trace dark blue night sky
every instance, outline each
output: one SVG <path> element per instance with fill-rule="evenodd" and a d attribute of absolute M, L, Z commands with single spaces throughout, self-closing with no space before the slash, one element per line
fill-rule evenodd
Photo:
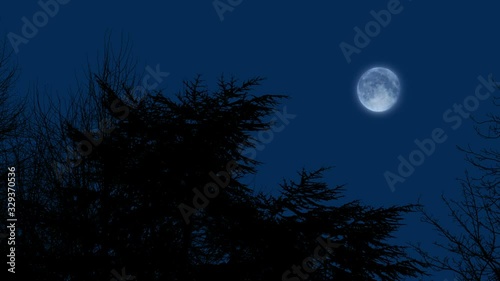
<path fill-rule="evenodd" d="M 12 45 L 17 51 L 15 56 L 21 69 L 16 91 L 21 97 L 37 84 L 53 97 L 69 98 L 76 87 L 76 77 L 81 76 L 88 62 L 94 64 L 103 49 L 106 36 L 110 33 L 114 45 L 119 46 L 121 36 L 127 37 L 133 45 L 133 55 L 139 60 L 138 69 L 157 68 L 170 74 L 158 86 L 171 96 L 181 89 L 182 81 L 192 79 L 198 74 L 212 86 L 221 74 L 243 79 L 261 75 L 267 79 L 255 92 L 265 94 L 285 94 L 291 96 L 278 108 L 291 114 L 284 129 L 274 134 L 271 140 L 256 155 L 256 159 L 263 162 L 256 177 L 248 179 L 256 189 L 273 193 L 282 179 L 297 178 L 296 170 L 334 166 L 325 176 L 332 185 L 347 183 L 346 199 L 357 199 L 374 206 L 414 203 L 420 198 L 428 210 L 447 223 L 447 212 L 439 196 L 443 194 L 455 199 L 459 194 L 458 178 L 462 177 L 467 166 L 462 153 L 457 150 L 457 145 L 481 148 L 482 141 L 474 131 L 473 122 L 464 114 L 469 113 L 480 118 L 493 110 L 490 98 L 474 101 L 477 85 L 485 85 L 479 91 L 479 95 L 491 97 L 488 86 L 482 79 L 500 77 L 499 59 L 498 18 L 499 3 L 495 1 L 475 1 L 434 2 L 414 0 L 340 1 L 277 1 L 221 0 L 217 8 L 228 11 L 218 12 L 212 1 L 65 1 L 46 23 L 29 37 Z M 394 109 L 376 115 L 361 106 L 355 92 L 357 80 L 363 72 L 374 66 L 388 67 L 397 74 L 401 83 L 401 95 Z M 19 39 L 23 34 L 23 16 L 33 23 L 33 16 L 43 8 L 35 1 L 19 1 L 6 3 L 0 13 L 1 33 Z M 414 142 L 432 138 L 434 129 L 440 131 L 442 140 L 412 173 L 390 187 L 384 175 L 388 171 L 397 175 L 401 157 L 406 160 L 419 147 Z M 415 214 L 405 220 L 406 224 L 397 235 L 398 243 L 421 242 L 430 250 L 440 254 L 430 243 L 440 237 Z M 356 47 L 355 37 L 358 29 L 365 30 L 366 25 L 374 19 L 373 13 L 388 9 L 394 12 L 385 25 L 374 31 L 365 46 Z M 440 272 L 425 280 L 453 280 L 453 273 Z M 340 45 L 348 47 L 350 54 L 346 57 Z"/>

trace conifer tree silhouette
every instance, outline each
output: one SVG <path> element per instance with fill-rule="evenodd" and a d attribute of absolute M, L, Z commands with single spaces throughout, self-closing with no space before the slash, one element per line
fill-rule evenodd
<path fill-rule="evenodd" d="M 24 263 L 23 274 L 42 280 L 107 280 L 112 278 L 110 271 L 124 268 L 139 280 L 209 280 L 217 277 L 236 280 L 276 280 L 294 277 L 286 272 L 313 254 L 318 245 L 335 242 L 315 270 L 307 275 L 310 280 L 398 280 L 423 273 L 420 263 L 409 257 L 404 248 L 386 241 L 401 224 L 402 216 L 417 207 L 412 205 L 377 208 L 362 205 L 359 201 L 340 203 L 344 186 L 330 187 L 321 180 L 325 167 L 311 172 L 301 171 L 298 182 L 286 181 L 280 186 L 281 196 L 261 195 L 254 196 L 250 187 L 243 183 L 243 177 L 257 172 L 259 162 L 242 155 L 242 150 L 259 142 L 252 136 L 257 132 L 269 129 L 272 124 L 268 119 L 286 95 L 254 95 L 253 91 L 264 80 L 258 77 L 242 81 L 220 77 L 215 92 L 210 92 L 201 76 L 183 83 L 183 89 L 174 97 L 162 91 L 149 91 L 142 97 L 135 97 L 132 92 L 137 82 L 126 45 L 114 54 L 109 44 L 98 70 L 88 72 L 86 83 L 65 113 L 54 108 L 52 112 L 36 109 L 36 119 L 30 132 L 33 145 L 28 150 L 37 152 L 24 181 L 31 183 L 33 196 L 21 197 L 21 204 L 32 207 L 23 214 L 24 225 L 20 238 Z M 238 164 L 231 174 L 227 185 L 198 208 L 194 206 L 195 189 L 201 191 L 233 162 Z"/>

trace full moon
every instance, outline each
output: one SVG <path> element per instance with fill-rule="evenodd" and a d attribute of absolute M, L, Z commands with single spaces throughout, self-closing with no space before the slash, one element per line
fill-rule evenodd
<path fill-rule="evenodd" d="M 394 72 L 386 68 L 380 67 L 376 67 L 370 69 L 363 74 L 360 78 L 357 85 L 357 95 L 362 105 L 372 112 L 383 112 L 391 108 L 398 100 L 400 92 L 400 83 L 398 78 Z"/>

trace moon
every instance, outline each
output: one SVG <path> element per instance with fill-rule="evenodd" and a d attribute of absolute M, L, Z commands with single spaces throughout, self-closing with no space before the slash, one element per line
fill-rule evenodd
<path fill-rule="evenodd" d="M 396 104 L 400 94 L 400 83 L 396 74 L 392 71 L 386 68 L 380 67 L 374 67 L 365 72 L 360 78 L 357 85 L 357 95 L 362 105 L 369 110 L 375 112 L 383 112 L 388 110 Z"/>

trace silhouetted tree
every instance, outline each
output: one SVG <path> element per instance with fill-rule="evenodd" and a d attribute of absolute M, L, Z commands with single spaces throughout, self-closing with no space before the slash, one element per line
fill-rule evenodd
<path fill-rule="evenodd" d="M 219 273 L 232 269 L 239 276 L 238 280 L 302 280 L 306 278 L 313 280 L 401 280 L 405 277 L 422 274 L 421 265 L 405 253 L 405 247 L 391 245 L 386 241 L 399 226 L 403 214 L 411 212 L 415 206 L 407 206 L 384 208 L 375 208 L 363 206 L 358 200 L 342 204 L 338 202 L 342 197 L 343 186 L 330 187 L 321 180 L 325 167 L 312 172 L 301 171 L 299 182 L 285 181 L 281 186 L 282 194 L 278 197 L 259 195 L 256 201 L 244 210 L 222 207 L 226 212 L 217 220 L 218 227 L 213 235 L 218 238 L 210 241 L 209 246 L 227 253 L 227 262 L 211 267 L 215 272 L 218 267 L 225 268 Z M 319 259 L 311 272 L 303 262 L 306 258 L 315 256 L 316 248 L 320 248 L 324 257 Z M 258 213 L 252 206 L 257 206 Z"/>
<path fill-rule="evenodd" d="M 456 232 L 448 229 L 436 218 L 423 209 L 420 210 L 426 222 L 435 227 L 438 233 L 445 238 L 445 242 L 434 242 L 436 246 L 446 250 L 451 255 L 444 258 L 430 254 L 421 247 L 417 247 L 424 261 L 435 269 L 440 270 L 452 271 L 458 276 L 458 280 L 470 281 L 488 280 L 500 281 L 500 152 L 497 148 L 500 137 L 500 116 L 496 114 L 490 114 L 486 120 L 481 121 L 475 120 L 476 124 L 475 129 L 480 136 L 491 143 L 491 148 L 485 148 L 479 151 L 475 150 L 470 147 L 464 148 L 459 147 L 459 150 L 465 153 L 465 160 L 472 166 L 459 181 L 462 198 L 458 201 L 441 196 L 443 201 L 449 210 L 449 214 L 460 230 Z M 496 106 L 500 106 L 498 97 L 493 96 L 493 102 Z"/>
<path fill-rule="evenodd" d="M 3 40 L 0 49 L 0 156 L 3 162 L 13 161 L 14 157 L 12 153 L 16 152 L 14 149 L 18 142 L 18 138 L 22 136 L 24 126 L 23 117 L 25 100 L 21 99 L 19 94 L 15 94 L 14 89 L 15 83 L 18 77 L 18 72 L 17 65 L 13 64 L 12 52 L 7 51 L 7 42 Z M 17 100 L 13 98 L 17 96 Z M 6 172 L 2 171 L 2 175 Z"/>
<path fill-rule="evenodd" d="M 24 101 L 18 93 L 16 96 L 15 83 L 18 77 L 18 70 L 17 66 L 13 61 L 12 52 L 7 51 L 7 45 L 6 41 L 2 41 L 0 48 L 0 170 L 2 188 L 0 188 L 0 199 L 5 208 L 0 216 L 1 220 L 0 225 L 0 248 L 2 252 L 7 253 L 8 245 L 5 240 L 8 234 L 5 223 L 7 218 L 7 207 L 13 207 L 7 205 L 7 200 L 8 194 L 7 183 L 8 167 L 13 167 L 18 168 L 16 164 L 21 159 L 16 149 L 21 145 L 24 131 Z"/>
<path fill-rule="evenodd" d="M 209 280 L 217 277 L 236 280 L 270 280 L 284 278 L 295 280 L 287 271 L 314 253 L 318 245 L 331 245 L 318 252 L 325 257 L 310 276 L 311 280 L 397 280 L 422 273 L 419 263 L 408 256 L 403 248 L 386 241 L 399 226 L 404 214 L 413 210 L 413 205 L 384 208 L 372 208 L 355 201 L 340 205 L 342 186 L 331 188 L 319 180 L 325 169 L 300 173 L 300 182 L 283 182 L 282 195 L 278 197 L 261 194 L 254 196 L 251 189 L 242 181 L 242 177 L 255 173 L 258 162 L 245 156 L 242 151 L 259 143 L 252 135 L 273 126 L 269 118 L 284 95 L 253 95 L 251 91 L 263 81 L 259 77 L 243 81 L 219 78 L 216 92 L 210 92 L 200 76 L 183 84 L 183 89 L 173 98 L 158 89 L 148 89 L 141 98 L 135 95 L 135 86 L 143 79 L 137 79 L 127 46 L 114 54 L 109 44 L 97 70 L 88 72 L 86 83 L 81 84 L 75 100 L 64 115 L 60 110 L 43 111 L 41 107 L 36 108 L 37 120 L 31 131 L 33 143 L 30 149 L 41 152 L 30 164 L 34 170 L 26 177 L 36 189 L 37 196 L 24 197 L 24 203 L 31 208 L 23 212 L 23 254 L 26 258 L 24 271 L 38 280 L 106 280 L 112 277 L 109 271 L 124 268 L 139 280 Z M 35 169 L 42 164 L 45 170 Z"/>

